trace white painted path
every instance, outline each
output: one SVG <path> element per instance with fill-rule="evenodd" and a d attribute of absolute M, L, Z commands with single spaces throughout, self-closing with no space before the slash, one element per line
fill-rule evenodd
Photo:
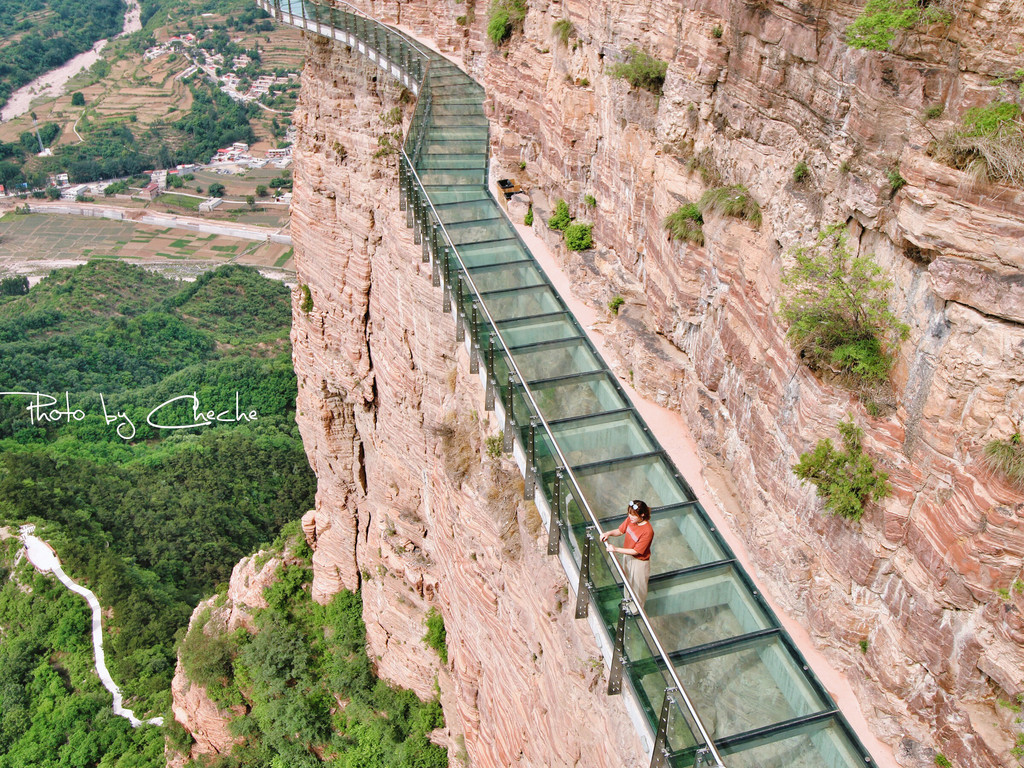
<path fill-rule="evenodd" d="M 24 525 L 19 529 L 28 559 L 41 573 L 52 572 L 68 589 L 85 598 L 92 609 L 92 635 L 95 657 L 95 668 L 104 686 L 113 696 L 113 714 L 127 718 L 134 728 L 144 723 L 160 726 L 164 718 L 156 717 L 143 722 L 135 716 L 133 711 L 123 707 L 123 698 L 119 688 L 114 682 L 105 664 L 105 657 L 102 642 L 102 616 L 100 604 L 92 591 L 77 584 L 63 571 L 59 559 L 50 545 L 33 535 L 35 525 Z"/>

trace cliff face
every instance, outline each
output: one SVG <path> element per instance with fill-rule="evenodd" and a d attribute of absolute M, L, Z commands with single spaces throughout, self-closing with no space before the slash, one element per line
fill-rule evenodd
<path fill-rule="evenodd" d="M 563 257 L 582 296 L 602 307 L 616 293 L 627 299 L 607 334 L 638 387 L 687 417 L 706 461 L 740 502 L 734 520 L 774 597 L 805 624 L 836 665 L 847 670 L 873 726 L 908 765 L 938 749 L 960 766 L 1010 765 L 1014 713 L 996 703 L 1024 692 L 1024 600 L 1011 586 L 1022 572 L 1024 497 L 981 467 L 984 442 L 1009 436 L 1024 417 L 1024 301 L 1019 276 L 1024 256 L 1024 194 L 979 184 L 929 158 L 924 150 L 969 108 L 999 96 L 992 79 L 1020 67 L 1024 6 L 1018 1 L 965 4 L 952 26 L 927 28 L 904 39 L 895 54 L 855 51 L 842 43 L 843 28 L 860 8 L 841 4 L 607 1 L 532 3 L 523 30 L 500 52 L 485 39 L 486 4 L 421 1 L 362 3 L 368 12 L 412 28 L 460 57 L 488 90 L 499 175 L 517 176 L 530 190 L 540 223 L 557 196 L 594 221 L 597 250 Z M 465 413 L 476 390 L 446 383 L 453 365 L 450 329 L 433 310 L 440 303 L 403 238 L 390 166 L 370 162 L 377 109 L 314 42 L 304 85 L 294 225 L 300 279 L 312 287 L 315 310 L 294 323 L 303 433 L 321 483 L 317 514 L 319 583 L 324 592 L 360 582 L 359 568 L 380 562 L 389 575 L 364 582 L 371 636 L 389 676 L 421 688 L 430 659 L 416 644 L 420 601 L 437 598 L 452 625 L 456 676 L 479 670 L 459 706 L 469 710 L 489 676 L 471 622 L 485 614 L 499 628 L 505 600 L 521 607 L 541 599 L 533 587 L 516 596 L 514 572 L 496 553 L 489 570 L 436 533 L 448 526 L 461 537 L 477 497 L 442 470 L 437 435 L 447 413 Z M 851 223 L 857 253 L 872 253 L 895 283 L 894 309 L 912 327 L 892 376 L 895 411 L 871 418 L 859 401 L 801 367 L 776 318 L 785 251 L 836 220 Z M 790 466 L 849 412 L 865 428 L 865 447 L 890 473 L 896 494 L 854 526 L 822 515 L 814 491 L 794 478 Z M 683 201 L 698 199 L 715 173 L 726 183 L 744 183 L 761 206 L 765 219 L 759 230 L 732 219 L 708 218 L 703 248 L 670 243 L 660 222 Z M 607 65 L 632 43 L 670 63 L 661 99 L 607 76 Z M 576 31 L 566 47 L 550 31 L 556 19 L 569 17 Z M 413 587 L 407 607 L 392 599 L 391 575 Z M 908 183 L 893 196 L 886 173 L 894 168 Z M 811 177 L 796 183 L 792 169 L 803 159 Z M 941 119 L 924 120 L 927 106 L 945 104 Z M 339 165 L 333 140 L 348 147 L 349 158 Z M 582 210 L 583 194 L 595 195 L 597 210 Z M 471 604 L 454 600 L 461 593 L 477 595 Z"/>
<path fill-rule="evenodd" d="M 619 700 L 604 696 L 599 652 L 586 626 L 573 622 L 562 568 L 544 554 L 545 533 L 536 509 L 522 501 L 522 482 L 508 460 L 488 456 L 485 440 L 499 431 L 488 423 L 480 387 L 466 375 L 469 364 L 454 342 L 454 323 L 440 312 L 441 300 L 398 209 L 397 168 L 394 157 L 374 157 L 386 127 L 381 116 L 401 101 L 399 92 L 343 47 L 313 39 L 309 43 L 298 112 L 293 221 L 298 282 L 310 288 L 313 310 L 303 313 L 297 294 L 292 337 L 299 388 L 298 421 L 319 486 L 316 507 L 303 521 L 314 550 L 314 598 L 324 600 L 342 587 L 361 588 L 370 654 L 383 677 L 430 697 L 437 677 L 450 730 L 463 738 L 472 765 L 618 765 L 644 752 Z M 446 620 L 449 664 L 440 671 L 437 654 L 423 644 L 425 610 L 436 606 Z"/>

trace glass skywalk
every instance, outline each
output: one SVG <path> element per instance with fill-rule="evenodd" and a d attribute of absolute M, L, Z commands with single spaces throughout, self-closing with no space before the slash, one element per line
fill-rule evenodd
<path fill-rule="evenodd" d="M 418 97 L 399 165 L 400 203 L 424 262 L 430 262 L 434 284 L 443 290 L 443 307 L 456 316 L 456 339 L 469 345 L 472 370 L 485 381 L 487 407 L 504 411 L 506 451 L 514 448 L 525 467 L 527 495 L 539 492 L 552 515 L 548 552 L 564 551 L 579 575 L 577 617 L 594 608 L 612 656 L 610 693 L 618 681 L 630 687 L 654 738 L 653 765 L 743 768 L 856 768 L 873 762 L 739 564 L 687 484 L 637 412 L 488 190 L 488 122 L 483 108 L 484 90 L 452 63 L 394 29 L 371 20 L 353 7 L 297 0 L 257 0 L 276 19 L 346 43 L 406 85 Z M 642 497 L 652 508 L 655 533 L 649 594 L 643 610 L 634 610 L 624 591 L 622 569 L 598 542 L 599 530 L 618 526 L 628 500 Z"/>

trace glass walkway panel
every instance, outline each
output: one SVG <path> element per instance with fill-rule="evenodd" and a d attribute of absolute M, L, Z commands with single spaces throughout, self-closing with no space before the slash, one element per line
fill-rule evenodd
<path fill-rule="evenodd" d="M 485 90 L 455 65 L 405 35 L 346 4 L 297 0 L 256 0 L 278 20 L 344 43 L 405 85 L 417 98 L 399 163 L 400 204 L 424 262 L 430 262 L 433 283 L 443 291 L 443 308 L 455 316 L 457 338 L 470 350 L 471 368 L 485 384 L 485 404 L 503 415 L 505 450 L 514 450 L 526 477 L 526 494 L 550 510 L 548 553 L 563 552 L 563 564 L 578 577 L 576 617 L 596 611 L 602 641 L 610 659 L 609 694 L 629 688 L 653 739 L 652 766 L 736 768 L 857 768 L 873 762 L 734 556 L 682 476 L 657 441 L 488 190 L 489 124 L 483 108 Z M 621 524 L 627 503 L 637 497 L 650 504 L 655 532 L 648 597 L 642 606 L 624 579 L 623 565 L 600 545 L 599 534 Z"/>

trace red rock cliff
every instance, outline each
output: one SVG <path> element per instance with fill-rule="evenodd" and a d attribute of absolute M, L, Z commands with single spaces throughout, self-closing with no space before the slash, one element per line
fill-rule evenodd
<path fill-rule="evenodd" d="M 407 26 L 461 56 L 489 93 L 495 151 L 509 173 L 527 183 L 540 219 L 558 196 L 595 222 L 596 251 L 564 257 L 581 294 L 601 307 L 616 293 L 628 299 L 609 332 L 637 386 L 684 415 L 735 504 L 727 504 L 776 600 L 806 623 L 819 646 L 853 681 L 873 727 L 907 765 L 930 764 L 933 747 L 961 766 L 987 768 L 1012 764 L 1013 712 L 996 704 L 1024 692 L 1024 599 L 1013 589 L 1024 555 L 1024 498 L 979 463 L 985 441 L 1009 436 L 1024 418 L 1024 304 L 1018 278 L 1024 254 L 1024 194 L 1011 189 L 976 184 L 929 158 L 924 148 L 972 107 L 999 94 L 993 79 L 1019 68 L 1024 32 L 1020 0 L 965 3 L 952 26 L 928 28 L 900 39 L 896 54 L 856 51 L 843 44 L 843 29 L 860 7 L 831 2 L 531 2 L 524 29 L 500 52 L 485 39 L 486 3 L 363 2 L 367 11 Z M 525 730 L 541 706 L 553 712 L 565 671 L 551 662 L 550 647 L 529 667 L 540 626 L 553 633 L 550 644 L 577 642 L 558 616 L 544 623 L 562 577 L 552 569 L 536 589 L 531 570 L 550 567 L 531 547 L 528 519 L 521 562 L 501 553 L 499 532 L 512 518 L 482 515 L 480 469 L 469 470 L 460 484 L 444 466 L 443 438 L 478 394 L 458 377 L 451 335 L 398 219 L 393 164 L 371 161 L 382 108 L 366 74 L 352 81 L 349 64 L 315 41 L 304 79 L 293 225 L 300 281 L 311 286 L 315 310 L 296 313 L 294 335 L 303 435 L 320 482 L 316 517 L 320 592 L 363 583 L 370 637 L 388 676 L 424 691 L 433 657 L 418 644 L 422 603 L 437 600 L 453 631 L 453 669 L 470 750 L 496 766 L 536 741 L 492 730 L 503 722 Z M 871 252 L 896 283 L 894 307 L 911 329 L 892 377 L 896 408 L 891 416 L 871 418 L 857 400 L 802 368 L 776 318 L 783 253 L 834 220 L 852 224 L 857 252 Z M 865 446 L 889 470 L 896 494 L 854 526 L 822 515 L 813 490 L 795 480 L 790 466 L 849 412 L 866 430 Z M 765 215 L 759 230 L 734 220 L 708 219 L 704 247 L 674 245 L 660 224 L 665 215 L 707 188 L 700 171 L 749 187 Z M 607 75 L 607 65 L 633 43 L 670 63 L 660 100 Z M 530 678 L 542 686 L 526 718 L 512 692 Z M 576 31 L 567 46 L 554 39 L 552 23 L 569 17 Z M 509 642 L 514 665 L 494 664 L 489 643 Z M 892 197 L 886 173 L 895 168 L 908 183 Z M 795 183 L 793 167 L 803 159 L 811 177 Z M 926 107 L 945 104 L 940 120 L 923 120 Z M 594 194 L 597 209 L 586 215 L 579 202 Z M 580 695 L 577 706 L 597 706 L 595 697 Z"/>

